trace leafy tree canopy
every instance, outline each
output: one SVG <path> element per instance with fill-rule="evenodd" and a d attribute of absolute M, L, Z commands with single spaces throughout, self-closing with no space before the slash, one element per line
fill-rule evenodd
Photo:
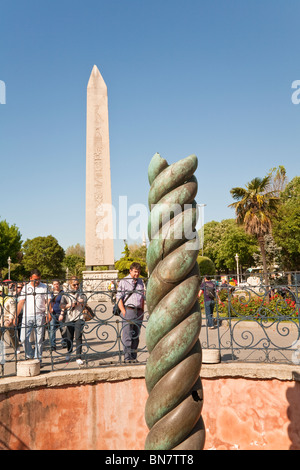
<path fill-rule="evenodd" d="M 237 223 L 243 226 L 246 232 L 251 235 L 255 235 L 259 239 L 270 233 L 272 228 L 271 216 L 274 214 L 278 207 L 279 201 L 275 191 L 269 191 L 271 178 L 268 176 L 262 178 L 257 177 L 248 183 L 245 188 L 238 187 L 232 188 L 230 192 L 233 198 L 236 201 L 228 206 L 235 209 Z"/>
<path fill-rule="evenodd" d="M 85 269 L 85 258 L 76 254 L 69 254 L 71 255 L 66 255 L 64 259 L 64 264 L 68 269 L 68 273 L 69 277 L 74 276 L 81 277 L 82 273 Z"/>
<path fill-rule="evenodd" d="M 286 187 L 281 194 L 280 199 L 281 204 L 273 221 L 273 236 L 276 243 L 282 248 L 282 253 L 281 251 L 284 267 L 288 270 L 300 270 L 300 177 L 295 177 Z"/>
<path fill-rule="evenodd" d="M 28 239 L 23 245 L 23 250 L 24 254 L 23 259 L 23 263 L 27 276 L 32 269 L 36 268 L 40 270 L 43 279 L 49 279 L 55 277 L 60 277 L 64 275 L 64 272 L 62 264 L 64 259 L 65 253 L 63 248 L 59 244 L 57 240 L 51 235 L 44 237 L 40 236 L 32 239 Z"/>
<path fill-rule="evenodd" d="M 201 277 L 202 276 L 208 275 L 206 276 L 211 276 L 215 275 L 216 271 L 214 264 L 210 258 L 203 256 L 198 256 L 197 260 L 199 267 Z"/>
<path fill-rule="evenodd" d="M 140 246 L 136 246 L 129 248 L 127 243 L 125 243 L 124 251 L 121 253 L 125 256 L 121 256 L 120 260 L 116 261 L 115 266 L 116 269 L 119 270 L 119 278 L 123 278 L 129 274 L 130 265 L 134 262 L 137 262 L 141 264 L 141 277 L 147 277 L 146 255 L 146 247 Z"/>
<path fill-rule="evenodd" d="M 256 238 L 246 233 L 243 228 L 236 224 L 235 219 L 225 219 L 220 222 L 212 221 L 204 225 L 204 239 L 203 254 L 212 260 L 216 268 L 219 272 L 231 270 L 236 270 L 235 254 L 239 254 L 240 265 L 246 268 L 252 266 L 254 262 L 252 255 L 258 251 L 258 246 Z"/>
<path fill-rule="evenodd" d="M 66 250 L 65 255 L 66 253 L 66 256 L 72 255 L 76 255 L 80 257 L 85 258 L 85 247 L 82 245 L 78 243 L 75 245 L 69 246 Z"/>
<path fill-rule="evenodd" d="M 272 230 L 272 219 L 278 208 L 279 202 L 278 193 L 272 189 L 270 191 L 271 175 L 261 178 L 257 177 L 247 183 L 245 188 L 239 187 L 232 188 L 230 192 L 235 202 L 228 206 L 235 209 L 237 223 L 243 226 L 246 233 L 257 237 L 258 242 L 261 253 L 265 284 L 268 285 L 269 281 L 267 271 L 267 264 L 265 248 L 265 236 L 271 234 Z"/>
<path fill-rule="evenodd" d="M 13 263 L 18 261 L 19 255 L 21 249 L 22 243 L 20 231 L 16 225 L 9 225 L 6 220 L 2 220 L 4 221 L 0 221 L 0 269 L 7 267 L 8 263 L 7 261 L 10 256 Z"/>

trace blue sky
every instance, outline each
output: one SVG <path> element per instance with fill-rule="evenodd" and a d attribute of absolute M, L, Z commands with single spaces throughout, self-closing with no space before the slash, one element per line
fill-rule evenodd
<path fill-rule="evenodd" d="M 170 164 L 195 152 L 200 162 L 196 175 L 199 183 L 197 202 L 205 204 L 205 222 L 234 217 L 234 212 L 227 207 L 232 201 L 229 191 L 233 186 L 243 186 L 254 177 L 263 176 L 274 166 L 285 165 L 289 179 L 300 174 L 299 152 L 300 136 L 300 106 L 292 103 L 292 81 L 300 80 L 299 39 L 300 0 L 84 0 L 1 0 L 0 5 L 0 79 L 6 84 L 6 104 L 0 106 L 1 199 L 0 218 L 18 226 L 24 239 L 52 234 L 64 248 L 85 241 L 85 166 L 86 88 L 93 65 L 97 65 L 108 87 L 111 167 L 113 204 L 117 207 L 119 196 L 128 195 L 128 205 L 135 203 L 147 204 L 149 187 L 147 169 L 152 156 L 158 151 Z M 115 257 L 119 257 L 123 247 L 123 240 L 115 240 Z"/>

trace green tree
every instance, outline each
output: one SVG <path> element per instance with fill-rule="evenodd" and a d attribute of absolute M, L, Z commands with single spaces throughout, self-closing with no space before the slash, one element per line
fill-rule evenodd
<path fill-rule="evenodd" d="M 213 261 L 207 257 L 203 256 L 198 256 L 197 260 L 199 267 L 201 277 L 202 276 L 207 275 L 207 276 L 211 276 L 215 275 L 216 271 Z"/>
<path fill-rule="evenodd" d="M 0 221 L 0 270 L 7 267 L 8 263 L 7 261 L 10 256 L 12 263 L 15 263 L 19 261 L 20 253 L 22 245 L 22 241 L 20 231 L 16 225 L 9 225 L 6 220 L 2 220 L 4 221 Z"/>
<path fill-rule="evenodd" d="M 277 245 L 274 240 L 273 236 L 270 234 L 265 236 L 265 248 L 268 271 L 274 271 L 278 268 L 280 267 L 281 263 L 282 255 L 281 257 L 282 248 Z M 261 254 L 257 253 L 256 252 L 253 256 L 255 263 L 256 266 L 262 265 L 262 261 Z"/>
<path fill-rule="evenodd" d="M 270 170 L 268 174 L 268 175 L 270 179 L 268 187 L 268 191 L 273 191 L 275 196 L 279 197 L 284 189 L 285 189 L 288 183 L 288 180 L 285 167 L 281 165 L 277 166 L 279 167 L 275 167 L 271 169 Z"/>
<path fill-rule="evenodd" d="M 85 269 L 85 258 L 81 256 L 74 254 L 69 254 L 71 255 L 66 255 L 64 259 L 64 266 L 68 268 L 69 273 L 68 271 L 69 276 L 74 276 L 81 277 L 82 273 Z"/>
<path fill-rule="evenodd" d="M 209 258 L 215 263 L 216 261 L 218 251 L 220 246 L 222 234 L 221 226 L 220 222 L 215 221 L 211 221 L 204 225 L 204 234 L 203 255 Z"/>
<path fill-rule="evenodd" d="M 14 281 L 22 281 L 25 277 L 26 279 L 26 272 L 22 263 L 11 263 L 10 272 L 10 279 Z M 2 275 L 3 279 L 8 279 L 8 268 L 3 268 L 2 271 Z"/>
<path fill-rule="evenodd" d="M 259 250 L 256 238 L 248 234 L 246 234 L 242 227 L 238 226 L 235 221 L 235 219 L 226 219 L 219 222 L 213 221 L 204 225 L 204 239 L 203 254 L 212 260 L 218 272 L 231 271 L 236 269 L 235 255 L 238 253 L 240 258 L 240 265 L 245 268 L 253 265 L 253 255 Z"/>
<path fill-rule="evenodd" d="M 131 255 L 134 259 L 139 259 L 141 264 L 146 264 L 146 260 L 147 248 L 145 245 L 141 244 L 134 244 L 129 246 L 129 251 Z"/>
<path fill-rule="evenodd" d="M 147 269 L 146 262 L 144 258 L 143 251 L 136 253 L 136 248 L 132 253 L 127 243 L 125 243 L 124 251 L 122 252 L 123 256 L 115 263 L 115 267 L 119 272 L 119 278 L 123 278 L 129 274 L 130 265 L 134 262 L 137 262 L 141 264 L 141 277 L 147 277 Z"/>
<path fill-rule="evenodd" d="M 285 188 L 280 197 L 280 203 L 276 216 L 273 220 L 273 234 L 275 242 L 282 248 L 281 254 L 284 267 L 287 270 L 300 270 L 300 177 L 295 177 Z"/>
<path fill-rule="evenodd" d="M 66 256 L 72 255 L 76 255 L 80 257 L 85 258 L 85 247 L 82 245 L 78 243 L 76 245 L 72 245 L 67 248 L 65 252 Z"/>
<path fill-rule="evenodd" d="M 43 279 L 47 279 L 55 277 L 60 277 L 64 276 L 63 263 L 65 252 L 56 239 L 51 235 L 45 237 L 40 236 L 26 241 L 23 245 L 23 250 L 24 254 L 23 259 L 23 263 L 27 276 L 32 269 L 36 268 L 40 270 Z"/>
<path fill-rule="evenodd" d="M 272 228 L 272 219 L 279 205 L 279 200 L 274 191 L 268 191 L 270 180 L 270 175 L 261 179 L 257 177 L 248 183 L 245 188 L 238 187 L 232 188 L 230 192 L 232 196 L 236 201 L 228 206 L 235 209 L 237 223 L 243 226 L 246 233 L 257 237 L 258 242 L 261 253 L 263 265 L 265 284 L 268 285 L 269 281 L 267 271 L 267 265 L 265 249 L 265 235 L 271 234 Z"/>
<path fill-rule="evenodd" d="M 220 248 L 217 254 L 216 264 L 220 270 L 236 271 L 236 261 L 235 257 L 237 253 L 239 256 L 240 267 L 244 269 L 253 265 L 254 255 L 258 250 L 258 247 L 256 238 L 245 232 L 242 227 L 237 225 L 234 219 L 228 219 L 222 222 L 221 226 L 224 230 L 221 240 Z"/>

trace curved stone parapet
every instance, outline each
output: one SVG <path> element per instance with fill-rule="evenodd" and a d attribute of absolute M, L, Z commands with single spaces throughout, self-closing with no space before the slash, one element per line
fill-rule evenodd
<path fill-rule="evenodd" d="M 149 394 L 145 410 L 145 418 L 149 431 L 145 445 L 146 450 L 169 450 L 173 449 L 200 450 L 204 448 L 205 430 L 201 414 L 203 402 L 203 392 L 200 378 L 201 360 L 201 348 L 199 340 L 201 325 L 201 317 L 198 296 L 200 281 L 197 259 L 199 251 L 199 239 L 195 228 L 197 220 L 197 206 L 195 200 L 197 192 L 197 181 L 194 175 L 197 165 L 197 156 L 191 155 L 169 166 L 159 154 L 155 154 L 149 165 L 148 174 L 150 186 L 149 199 L 150 215 L 148 229 L 150 242 L 147 252 L 147 263 L 150 276 L 147 286 L 146 301 L 150 317 L 146 331 L 146 342 L 150 355 L 147 363 L 145 376 L 147 389 Z"/>

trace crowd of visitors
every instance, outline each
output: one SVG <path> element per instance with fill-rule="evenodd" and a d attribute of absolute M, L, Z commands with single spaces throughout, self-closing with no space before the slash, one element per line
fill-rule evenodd
<path fill-rule="evenodd" d="M 58 348 L 61 357 L 68 363 L 73 357 L 79 366 L 84 365 L 83 344 L 83 335 L 86 318 L 85 313 L 88 306 L 88 301 L 92 299 L 93 293 L 83 291 L 82 286 L 77 277 L 71 277 L 67 283 L 63 284 L 56 278 L 49 284 L 42 283 L 40 271 L 35 269 L 30 272 L 29 283 L 5 281 L 0 284 L 0 347 L 2 339 L 12 347 L 17 357 L 23 351 L 26 359 L 38 359 L 42 361 L 45 338 L 45 332 L 48 331 L 49 348 L 53 355 Z M 145 285 L 140 277 L 141 267 L 139 263 L 132 263 L 128 276 L 118 282 L 114 281 L 109 282 L 106 287 L 108 296 L 112 304 L 118 307 L 121 324 L 121 342 L 123 350 L 124 363 L 132 363 L 137 362 L 137 354 L 144 315 Z M 215 328 L 213 314 L 216 303 L 220 301 L 219 297 L 223 290 L 230 292 L 235 289 L 229 281 L 223 278 L 218 286 L 214 281 L 204 275 L 199 292 L 199 299 L 203 298 L 207 326 L 210 330 Z"/>
<path fill-rule="evenodd" d="M 57 336 L 60 331 L 60 344 L 65 351 L 64 360 L 69 363 L 72 353 L 79 367 L 84 364 L 82 353 L 83 332 L 86 319 L 86 312 L 88 299 L 78 279 L 74 275 L 65 285 L 55 278 L 50 285 L 41 281 L 41 272 L 37 269 L 33 269 L 30 274 L 29 282 L 24 283 L 20 282 L 5 281 L 0 284 L 0 341 L 8 343 L 13 349 L 17 356 L 23 350 L 26 359 L 37 359 L 42 362 L 45 332 L 48 331 L 51 354 L 57 350 Z M 109 284 L 108 289 L 110 293 L 112 303 L 118 302 L 121 311 L 122 329 L 121 333 L 124 350 L 124 363 L 136 362 L 140 331 L 144 313 L 144 282 L 139 278 L 141 269 L 139 263 L 133 263 L 128 276 L 119 282 L 119 286 L 114 282 Z"/>

